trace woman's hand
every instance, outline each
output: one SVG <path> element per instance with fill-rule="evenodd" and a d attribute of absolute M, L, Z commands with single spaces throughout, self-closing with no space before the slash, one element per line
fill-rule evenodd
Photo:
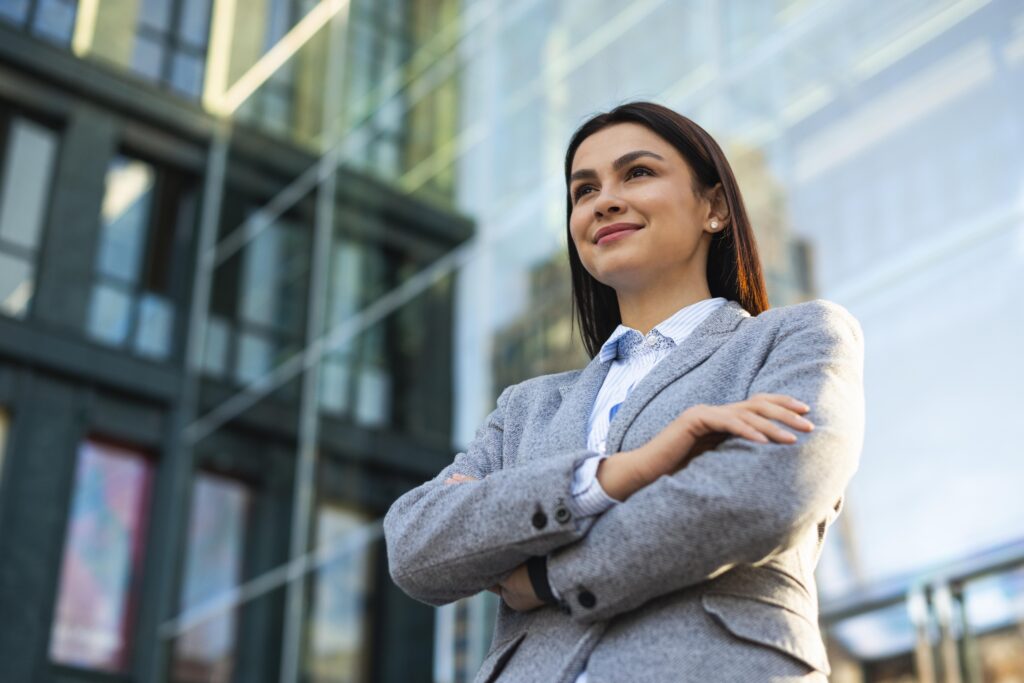
<path fill-rule="evenodd" d="M 598 471 L 598 479 L 607 494 L 621 502 L 641 488 L 657 480 L 660 476 L 673 473 L 683 468 L 695 457 L 716 447 L 728 437 L 737 436 L 761 443 L 793 443 L 798 438 L 795 434 L 781 427 L 779 423 L 807 433 L 813 429 L 813 424 L 801 416 L 811 408 L 794 398 L 778 394 L 757 394 L 743 401 L 716 406 L 700 404 L 690 407 L 646 444 L 637 450 L 617 454 L 601 462 Z"/>
<path fill-rule="evenodd" d="M 810 410 L 809 406 L 789 396 L 778 394 L 757 394 L 743 401 L 719 405 L 698 404 L 687 409 L 646 445 L 649 451 L 646 464 L 653 468 L 649 474 L 655 478 L 678 471 L 697 455 L 714 448 L 727 438 L 736 436 L 760 443 L 794 443 L 798 437 L 780 425 L 784 425 L 799 431 L 808 432 L 813 430 L 813 424 L 801 416 Z"/>

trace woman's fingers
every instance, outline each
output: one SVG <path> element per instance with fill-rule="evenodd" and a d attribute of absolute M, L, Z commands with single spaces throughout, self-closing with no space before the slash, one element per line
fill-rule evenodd
<path fill-rule="evenodd" d="M 791 443 L 797 439 L 796 435 L 791 432 L 784 429 L 777 424 L 753 412 L 749 412 L 743 416 L 743 420 L 750 425 L 766 438 L 774 441 L 784 443 Z"/>
<path fill-rule="evenodd" d="M 766 401 L 764 402 L 751 402 L 751 410 L 762 417 L 775 420 L 800 431 L 811 431 L 814 426 L 810 421 L 788 408 L 778 404 Z"/>
<path fill-rule="evenodd" d="M 447 478 L 444 482 L 445 485 L 464 483 L 473 481 L 477 481 L 477 478 L 459 473 L 455 473 Z"/>

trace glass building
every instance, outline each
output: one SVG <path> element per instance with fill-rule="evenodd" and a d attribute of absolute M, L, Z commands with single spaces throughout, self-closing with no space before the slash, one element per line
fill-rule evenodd
<path fill-rule="evenodd" d="M 571 132 L 590 114 L 632 99 L 656 100 L 689 115 L 716 136 L 734 166 L 758 237 L 773 306 L 822 297 L 842 303 L 860 319 L 866 335 L 867 432 L 861 466 L 825 548 L 817 578 L 834 682 L 1008 682 L 1024 678 L 1024 462 L 1011 432 L 1021 408 L 1023 324 L 1015 311 L 1024 265 L 1024 8 L 1012 0 L 635 0 L 255 0 L 0 0 L 0 662 L 2 680 L 219 681 L 470 681 L 488 647 L 496 599 L 489 593 L 435 610 L 406 599 L 388 580 L 379 519 L 395 496 L 431 476 L 468 442 L 504 386 L 533 375 L 579 367 L 588 359 L 570 329 L 562 157 Z"/>

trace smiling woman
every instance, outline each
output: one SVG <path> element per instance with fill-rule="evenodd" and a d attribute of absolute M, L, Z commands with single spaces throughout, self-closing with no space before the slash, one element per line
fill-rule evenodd
<path fill-rule="evenodd" d="M 863 436 L 862 335 L 857 321 L 839 305 L 822 300 L 769 310 L 754 234 L 729 163 L 714 140 L 691 120 L 655 103 L 630 103 L 590 119 L 572 136 L 566 157 L 568 256 L 572 272 L 575 316 L 592 361 L 582 370 L 538 377 L 507 387 L 469 447 L 435 478 L 399 498 L 384 521 L 392 579 L 411 596 L 438 605 L 488 589 L 502 596 L 492 647 L 476 679 L 482 682 L 664 680 L 709 681 L 824 681 L 830 669 L 817 624 L 814 572 L 827 530 L 840 511 L 843 493 L 856 468 Z"/>

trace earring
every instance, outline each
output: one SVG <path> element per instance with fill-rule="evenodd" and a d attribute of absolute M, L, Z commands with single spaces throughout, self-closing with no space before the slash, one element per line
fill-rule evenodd
<path fill-rule="evenodd" d="M 713 230 L 717 230 L 719 225 L 718 221 L 716 220 L 712 220 L 710 224 L 711 229 Z"/>

